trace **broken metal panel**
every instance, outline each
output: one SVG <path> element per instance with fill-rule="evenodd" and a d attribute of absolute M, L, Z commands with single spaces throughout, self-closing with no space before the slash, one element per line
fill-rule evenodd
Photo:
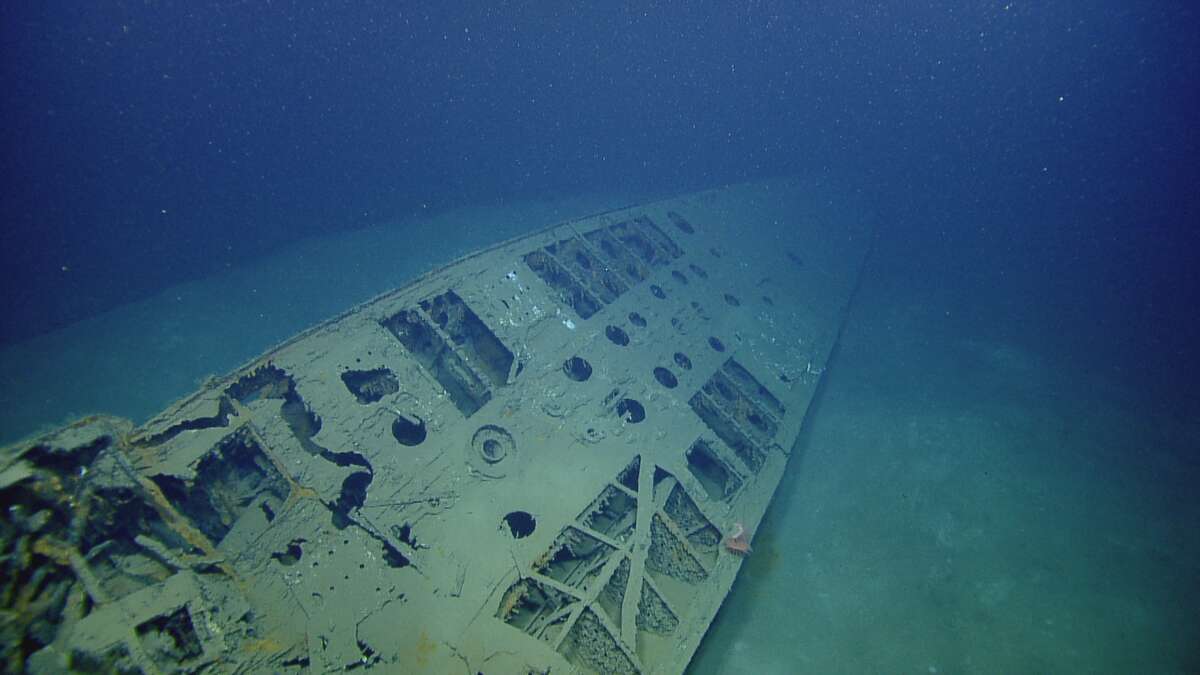
<path fill-rule="evenodd" d="M 527 266 L 558 295 L 557 300 L 571 309 L 582 319 L 588 319 L 601 309 L 602 302 L 589 287 L 590 285 L 557 260 L 552 253 L 542 250 L 535 250 L 524 255 L 523 259 Z"/>
<path fill-rule="evenodd" d="M 479 317 L 471 307 L 452 289 L 422 301 L 420 306 L 451 340 L 466 362 L 474 365 L 477 371 L 483 373 L 491 387 L 502 387 L 510 384 L 510 376 L 514 363 L 514 354 Z"/>
<path fill-rule="evenodd" d="M 229 650 L 225 639 L 244 630 L 234 578 L 225 572 L 207 541 L 170 509 L 148 480 L 138 475 L 127 458 L 135 449 L 127 443 L 129 424 L 108 418 L 89 418 L 31 444 L 9 448 L 4 455 L 9 476 L 17 466 L 24 476 L 0 488 L 8 516 L 3 523 L 5 602 L 4 668 L 10 672 L 64 672 L 66 668 L 155 672 L 180 668 L 199 669 Z M 234 613 L 221 619 L 226 633 L 213 635 L 207 617 L 222 610 Z M 200 593 L 196 570 L 211 571 L 207 593 Z"/>
<path fill-rule="evenodd" d="M 627 284 L 632 285 L 639 283 L 649 277 L 650 271 L 632 250 L 619 242 L 607 228 L 599 227 L 586 231 L 583 235 L 594 253 L 602 259 L 608 269 L 623 277 Z"/>
<path fill-rule="evenodd" d="M 21 506 L 5 528 L 6 564 L 12 568 L 4 605 L 33 618 L 7 626 L 21 636 L 4 656 L 9 670 L 78 667 L 287 672 L 368 669 L 410 672 L 683 672 L 743 562 L 722 544 L 737 522 L 753 533 L 778 483 L 833 344 L 867 244 L 868 220 L 852 212 L 835 221 L 813 206 L 827 198 L 797 182 L 783 180 L 712 190 L 576 220 L 475 253 L 306 331 L 185 399 L 133 432 L 101 419 L 77 425 L 52 438 L 10 448 L 0 472 L 0 493 Z M 138 620 L 119 625 L 101 619 L 123 613 Z"/>
<path fill-rule="evenodd" d="M 719 449 L 714 441 L 701 437 L 696 440 L 686 453 L 687 465 L 689 471 L 711 500 L 727 501 L 742 487 L 743 477 L 732 461 Z"/>
<path fill-rule="evenodd" d="M 77 654 L 95 655 L 89 665 L 100 665 L 100 670 L 119 669 L 125 664 L 146 672 L 197 671 L 213 664 L 228 648 L 223 632 L 213 630 L 215 621 L 228 622 L 225 611 L 235 616 L 249 608 L 224 582 L 209 580 L 203 588 L 196 575 L 190 572 L 179 572 L 161 583 L 146 587 L 118 601 L 99 606 L 71 630 L 72 659 L 78 659 Z M 42 657 L 44 665 L 49 666 L 48 659 Z"/>
<path fill-rule="evenodd" d="M 197 464 L 191 479 L 169 474 L 154 474 L 151 478 L 171 504 L 218 547 L 233 528 L 238 525 L 246 514 L 261 515 L 269 523 L 290 495 L 290 485 L 262 445 L 248 432 L 230 434 L 209 451 Z"/>
<path fill-rule="evenodd" d="M 423 367 L 443 388 L 460 412 L 467 417 L 473 414 L 491 398 L 492 393 L 480 372 L 454 344 L 453 339 L 445 333 L 425 311 L 413 308 L 399 312 L 387 319 L 383 324 L 405 347 Z"/>
<path fill-rule="evenodd" d="M 558 263 L 571 272 L 572 276 L 583 284 L 603 303 L 610 304 L 629 288 L 619 276 L 605 265 L 598 255 L 589 250 L 588 244 L 582 238 L 572 237 L 547 246 L 544 250 L 555 258 Z"/>

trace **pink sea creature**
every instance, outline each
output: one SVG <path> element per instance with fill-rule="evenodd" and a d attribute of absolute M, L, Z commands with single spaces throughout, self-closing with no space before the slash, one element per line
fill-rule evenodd
<path fill-rule="evenodd" d="M 724 540 L 723 545 L 727 551 L 736 555 L 745 556 L 753 552 L 747 537 L 743 524 L 739 522 L 734 524 L 731 533 Z"/>

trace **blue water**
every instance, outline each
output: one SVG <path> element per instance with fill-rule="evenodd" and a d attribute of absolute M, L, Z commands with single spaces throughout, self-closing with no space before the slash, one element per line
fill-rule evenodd
<path fill-rule="evenodd" d="M 823 177 L 851 188 L 882 217 L 880 239 L 805 449 L 768 520 L 779 545 L 763 543 L 696 662 L 700 672 L 1138 672 L 1195 672 L 1200 628 L 1186 608 L 1198 590 L 1195 478 L 1200 474 L 1199 279 L 1200 15 L 1188 2 L 977 2 L 871 3 L 711 2 L 670 5 L 337 2 L 305 3 L 72 3 L 52 0 L 3 9 L 0 113 L 6 130 L 0 191 L 0 387 L 4 441 L 107 401 L 113 412 L 141 419 L 193 388 L 203 374 L 224 371 L 295 331 L 465 251 L 576 213 L 566 203 L 586 212 L 636 199 L 785 173 Z M 147 357 L 180 364 L 170 375 L 111 390 L 113 380 Z M 449 213 L 497 208 L 494 229 L 448 228 Z M 394 266 L 362 257 L 382 242 L 395 250 Z"/>

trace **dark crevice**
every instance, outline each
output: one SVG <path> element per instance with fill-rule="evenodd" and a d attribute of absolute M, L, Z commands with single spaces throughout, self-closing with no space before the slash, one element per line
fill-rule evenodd
<path fill-rule="evenodd" d="M 229 417 L 234 413 L 232 406 L 225 397 L 220 397 L 218 404 L 218 411 L 216 415 L 209 417 L 203 417 L 187 420 L 171 426 L 162 432 L 138 441 L 136 444 L 140 446 L 151 446 L 161 444 L 170 440 L 184 431 L 204 429 L 228 426 Z"/>
<path fill-rule="evenodd" d="M 292 540 L 283 552 L 273 552 L 270 557 L 285 566 L 289 566 L 293 565 L 301 560 L 303 555 L 303 550 L 301 545 L 307 542 L 302 538 L 298 538 Z"/>
<path fill-rule="evenodd" d="M 368 645 L 365 641 L 359 639 L 355 641 L 363 657 L 345 666 L 343 670 L 350 671 L 360 669 L 369 669 L 378 663 L 380 658 L 376 651 Z"/>
<path fill-rule="evenodd" d="M 136 632 L 143 644 L 154 644 L 156 656 L 164 662 L 175 663 L 182 663 L 201 656 L 204 650 L 187 607 L 181 607 L 168 614 L 160 615 L 140 624 L 136 628 Z"/>
<path fill-rule="evenodd" d="M 412 533 L 412 526 L 407 522 L 399 526 L 394 526 L 393 533 L 399 539 L 410 546 L 416 548 L 417 544 L 415 536 Z"/>
<path fill-rule="evenodd" d="M 199 461 L 193 477 L 187 480 L 168 474 L 155 475 L 151 477 L 169 501 L 184 514 L 216 545 L 220 542 L 246 510 L 256 503 L 267 502 L 272 510 L 287 501 L 290 489 L 287 481 L 252 437 L 242 432 L 224 439 Z"/>
<path fill-rule="evenodd" d="M 338 498 L 330 507 L 333 512 L 333 523 L 339 529 L 343 529 L 353 523 L 350 513 L 362 507 L 365 503 L 368 489 L 373 479 L 373 473 L 369 471 L 353 472 L 343 480 L 341 490 Z"/>
<path fill-rule="evenodd" d="M 311 440 L 322 428 L 321 419 L 309 409 L 298 395 L 290 394 L 281 407 L 280 414 L 296 439 L 308 454 L 319 455 L 324 451 L 321 446 Z"/>
<path fill-rule="evenodd" d="M 618 475 L 617 478 L 619 483 L 634 492 L 638 492 L 638 479 L 640 468 L 640 455 L 632 460 Z"/>
<path fill-rule="evenodd" d="M 741 479 L 719 456 L 717 452 L 705 441 L 699 438 L 686 453 L 686 458 L 689 470 L 702 486 L 712 500 L 726 500 L 741 487 Z"/>
<path fill-rule="evenodd" d="M 240 378 L 225 390 L 225 394 L 245 405 L 262 398 L 273 399 L 284 399 L 288 393 L 294 392 L 295 387 L 294 380 L 283 370 L 273 364 L 269 363 L 259 367 L 250 373 Z"/>
<path fill-rule="evenodd" d="M 381 538 L 376 537 L 382 544 L 384 551 L 384 560 L 390 567 L 397 568 L 402 568 L 411 564 L 411 561 L 398 549 L 389 542 Z"/>
<path fill-rule="evenodd" d="M 341 530 L 347 527 L 355 527 L 380 544 L 383 550 L 383 558 L 386 564 L 393 568 L 402 568 L 410 565 L 411 561 L 385 537 L 369 526 L 365 525 L 349 515 L 349 509 L 345 512 L 339 511 L 339 505 L 344 501 L 339 497 L 338 503 L 325 505 L 331 512 L 334 526 Z"/>
<path fill-rule="evenodd" d="M 339 530 L 354 526 L 382 545 L 385 563 L 396 568 L 409 565 L 410 561 L 383 536 L 355 519 L 352 514 L 366 504 L 367 492 L 374 478 L 373 468 L 368 459 L 360 453 L 351 451 L 335 452 L 321 446 L 310 439 L 321 429 L 320 419 L 308 410 L 304 402 L 290 387 L 284 395 L 283 415 L 293 433 L 307 450 L 340 467 L 357 466 L 367 470 L 352 473 L 344 479 L 338 498 L 334 502 L 323 504 L 330 510 L 332 524 Z"/>
<path fill-rule="evenodd" d="M 362 404 L 368 404 L 377 402 L 386 396 L 399 392 L 399 383 L 395 375 L 388 368 L 378 368 L 370 370 L 349 370 L 341 374 L 341 379 L 349 392 L 354 395 L 357 401 Z"/>
<path fill-rule="evenodd" d="M 358 453 L 351 452 L 328 453 L 351 465 L 364 466 L 367 470 L 352 473 L 344 479 L 338 499 L 324 505 L 330 510 L 332 523 L 337 529 L 342 530 L 348 527 L 355 527 L 380 544 L 383 550 L 383 559 L 390 567 L 401 568 L 410 565 L 411 561 L 384 536 L 368 525 L 356 519 L 353 515 L 365 505 L 368 490 L 374 478 L 373 469 L 364 457 Z M 405 541 L 411 545 L 415 547 L 415 544 Z"/>
<path fill-rule="evenodd" d="M 50 447 L 43 445 L 36 446 L 23 454 L 23 458 L 29 461 L 36 467 L 64 475 L 78 475 L 80 467 L 90 466 L 101 451 L 113 445 L 114 439 L 109 436 L 102 436 L 86 446 L 67 452 L 56 452 Z"/>
<path fill-rule="evenodd" d="M 359 466 L 365 468 L 369 471 L 372 471 L 372 467 L 365 457 L 361 454 L 356 452 L 335 452 L 322 448 L 319 456 L 341 467 L 352 466 Z"/>

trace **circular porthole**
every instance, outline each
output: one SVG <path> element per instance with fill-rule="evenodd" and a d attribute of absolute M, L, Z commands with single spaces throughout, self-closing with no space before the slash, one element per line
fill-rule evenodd
<path fill-rule="evenodd" d="M 590 364 L 582 358 L 577 356 L 573 356 L 565 361 L 563 365 L 563 370 L 569 379 L 579 382 L 585 381 L 592 375 L 592 368 Z"/>
<path fill-rule="evenodd" d="M 536 520 L 530 513 L 523 511 L 514 511 L 505 515 L 503 519 L 505 524 L 514 538 L 518 539 L 526 537 L 533 533 L 536 527 Z"/>
<path fill-rule="evenodd" d="M 724 344 L 717 338 L 715 336 L 711 336 L 708 338 L 708 342 L 713 349 L 718 352 L 724 352 L 725 348 Z"/>
<path fill-rule="evenodd" d="M 606 337 L 615 344 L 621 346 L 627 346 L 630 340 L 628 335 L 624 330 L 617 326 L 613 325 L 608 325 L 605 330 Z"/>
<path fill-rule="evenodd" d="M 502 461 L 515 450 L 515 443 L 510 433 L 503 428 L 495 425 L 485 425 L 476 431 L 471 442 L 473 448 L 483 460 L 489 464 L 496 464 Z"/>
<path fill-rule="evenodd" d="M 676 352 L 674 355 L 674 362 L 680 367 L 686 370 L 692 369 L 692 363 L 689 357 L 685 354 L 681 352 Z"/>
<path fill-rule="evenodd" d="M 665 387 L 670 388 L 674 388 L 678 385 L 678 381 L 675 375 L 668 369 L 660 366 L 655 368 L 653 372 L 656 380 Z"/>
<path fill-rule="evenodd" d="M 633 399 L 625 398 L 618 402 L 616 407 L 616 411 L 626 422 L 633 423 L 640 423 L 645 419 L 646 415 L 644 406 L 639 402 Z"/>
<path fill-rule="evenodd" d="M 411 419 L 403 415 L 397 415 L 397 418 L 393 421 L 391 430 L 394 437 L 401 444 L 407 446 L 417 446 L 426 439 L 427 431 L 425 423 L 421 418 L 414 415 Z"/>

